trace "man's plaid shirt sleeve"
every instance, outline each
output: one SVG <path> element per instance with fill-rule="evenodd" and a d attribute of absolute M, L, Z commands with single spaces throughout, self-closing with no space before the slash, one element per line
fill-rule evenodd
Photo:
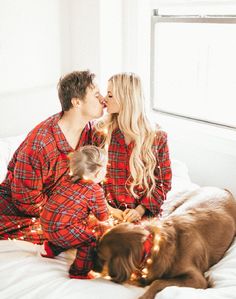
<path fill-rule="evenodd" d="M 12 180 L 11 189 L 12 195 L 12 199 L 17 208 L 22 212 L 28 215 L 39 215 L 41 205 L 47 201 L 47 195 L 42 192 L 43 188 L 43 179 L 46 174 L 45 155 L 41 152 L 37 150 L 33 150 L 32 148 L 28 148 L 24 151 L 19 151 L 15 165 L 14 172 L 14 176 Z"/>
<path fill-rule="evenodd" d="M 167 192 L 171 189 L 171 181 L 172 177 L 171 164 L 169 156 L 169 150 L 167 142 L 167 135 L 164 131 L 160 131 L 157 136 L 157 137 L 153 146 L 155 155 L 157 163 L 156 162 L 156 167 L 154 172 L 156 177 L 156 185 L 150 197 L 143 197 L 140 202 L 146 209 L 150 211 L 153 216 L 158 215 L 161 211 L 161 207 L 166 197 Z"/>

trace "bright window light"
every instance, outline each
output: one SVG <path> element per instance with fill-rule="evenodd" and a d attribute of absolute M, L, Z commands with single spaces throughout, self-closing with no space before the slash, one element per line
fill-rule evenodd
<path fill-rule="evenodd" d="M 207 122 L 210 123 L 229 127 L 236 128 L 236 37 L 236 17 L 232 16 L 212 16 L 166 17 L 154 17 L 152 32 L 152 75 L 151 95 L 153 102 L 153 109 L 163 112 Z"/>

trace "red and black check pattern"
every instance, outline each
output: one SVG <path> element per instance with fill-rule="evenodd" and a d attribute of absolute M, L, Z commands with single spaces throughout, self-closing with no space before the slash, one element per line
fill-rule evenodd
<path fill-rule="evenodd" d="M 161 207 L 166 197 L 167 192 L 171 189 L 171 180 L 172 176 L 171 167 L 167 142 L 167 134 L 162 131 L 158 131 L 152 148 L 156 158 L 156 166 L 155 170 L 156 182 L 156 186 L 151 197 L 141 196 L 136 200 L 128 190 L 127 180 L 130 176 L 129 161 L 134 144 L 132 142 L 127 146 L 123 135 L 119 128 L 118 128 L 113 131 L 109 148 L 109 162 L 107 172 L 107 178 L 104 184 L 107 199 L 112 206 L 123 210 L 126 208 L 134 208 L 141 204 L 146 208 L 145 216 L 158 216 L 161 212 Z"/>
<path fill-rule="evenodd" d="M 91 212 L 99 221 L 103 221 L 107 219 L 109 215 L 103 189 L 97 184 L 84 181 L 79 181 L 76 183 L 71 184 L 70 177 L 66 176 L 57 189 L 52 194 L 43 208 L 40 217 L 41 226 L 45 236 L 53 244 L 66 249 L 73 248 L 77 248 L 76 258 L 71 267 L 70 274 L 77 275 L 85 275 L 92 269 L 92 259 L 93 251 L 96 245 L 96 236 L 92 226 L 96 226 L 94 221 L 92 225 L 89 221 L 89 216 Z"/>
<path fill-rule="evenodd" d="M 8 170 L 6 178 L 0 185 L 0 238 L 4 238 L 3 235 L 6 231 L 9 237 L 14 231 L 14 237 L 17 238 L 17 231 L 19 231 L 19 237 L 22 237 L 21 228 L 22 226 L 26 227 L 27 218 L 38 217 L 41 209 L 48 199 L 53 191 L 60 183 L 64 175 L 68 170 L 68 166 L 67 155 L 73 150 L 68 143 L 59 126 L 58 122 L 62 115 L 62 112 L 52 116 L 38 125 L 31 131 L 23 142 L 16 151 L 8 166 Z M 82 132 L 78 147 L 91 143 L 91 125 L 89 122 Z M 38 238 L 32 237 L 32 241 L 38 242 Z M 40 240 L 44 238 L 40 236 Z"/>

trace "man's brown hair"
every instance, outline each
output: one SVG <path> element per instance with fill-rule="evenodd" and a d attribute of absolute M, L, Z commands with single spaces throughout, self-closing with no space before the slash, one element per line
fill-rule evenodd
<path fill-rule="evenodd" d="M 62 109 L 62 111 L 68 111 L 72 106 L 71 99 L 74 98 L 78 98 L 82 100 L 86 97 L 87 88 L 92 86 L 93 88 L 93 82 L 95 75 L 88 70 L 85 71 L 75 71 L 64 76 L 60 78 L 58 85 L 58 95 L 61 103 Z"/>

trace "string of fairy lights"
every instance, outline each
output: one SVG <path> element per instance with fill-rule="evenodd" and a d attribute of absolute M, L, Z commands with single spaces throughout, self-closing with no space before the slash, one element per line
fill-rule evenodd
<path fill-rule="evenodd" d="M 137 271 L 131 275 L 130 280 L 132 281 L 137 279 L 141 276 L 142 278 L 146 278 L 149 272 L 149 269 L 153 262 L 152 257 L 153 256 L 157 254 L 160 249 L 160 243 L 161 237 L 159 234 L 155 234 L 155 236 L 153 240 L 152 248 L 150 254 L 151 255 L 147 257 L 138 273 L 137 272 Z M 42 229 L 40 224 L 37 218 L 33 217 L 31 219 L 31 223 L 29 227 L 31 233 L 42 233 Z M 121 221 L 113 217 L 111 213 L 110 214 L 108 218 L 108 219 L 102 222 L 106 226 L 109 228 L 105 230 L 107 231 L 118 224 L 122 222 Z M 159 186 L 161 187 L 162 193 L 163 194 L 165 194 L 163 187 L 162 172 L 158 158 L 157 159 L 159 174 L 159 179 L 161 179 Z M 125 208 L 125 210 L 129 206 L 125 203 L 121 203 L 117 208 L 121 208 L 121 206 Z M 95 225 L 92 230 L 93 233 L 96 233 L 99 228 L 99 225 Z M 110 198 L 110 194 L 108 194 L 106 198 L 107 202 L 112 205 L 112 201 Z M 105 135 L 109 134 L 108 133 L 108 129 L 104 128 L 102 132 Z M 110 146 L 106 143 L 104 147 L 107 152 L 108 152 L 108 146 Z M 20 240 L 24 240 L 25 236 L 23 235 L 19 237 Z M 8 240 L 19 240 L 16 238 L 8 238 Z M 21 225 L 20 224 L 16 227 L 21 230 Z M 88 180 L 88 179 L 85 175 L 83 178 L 84 180 Z M 39 206 L 39 210 L 41 210 L 43 206 Z M 109 278 L 111 277 L 107 276 L 104 278 L 111 279 Z M 71 171 L 68 175 L 72 175 Z M 158 155 L 155 156 L 158 157 Z"/>

